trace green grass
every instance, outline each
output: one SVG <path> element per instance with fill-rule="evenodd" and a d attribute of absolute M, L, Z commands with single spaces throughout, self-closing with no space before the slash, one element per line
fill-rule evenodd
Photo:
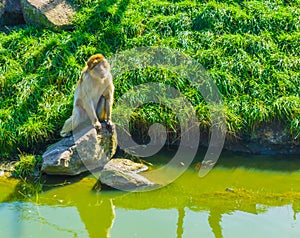
<path fill-rule="evenodd" d="M 78 9 L 75 21 L 75 29 L 71 31 L 55 32 L 50 30 L 32 27 L 14 28 L 0 33 L 0 157 L 10 158 L 22 152 L 37 154 L 41 153 L 47 145 L 59 139 L 59 132 L 65 119 L 70 116 L 72 108 L 72 100 L 76 82 L 87 59 L 92 53 L 102 53 L 109 57 L 118 52 L 140 46 L 156 46 L 173 48 L 193 58 L 203 65 L 217 85 L 225 102 L 227 124 L 230 134 L 250 133 L 261 124 L 276 122 L 284 125 L 292 138 L 299 141 L 300 135 L 300 0 L 250 1 L 233 0 L 229 1 L 192 1 L 188 0 L 176 1 L 134 1 L 72 0 Z M 143 70 L 136 70 L 115 79 L 116 101 L 125 92 L 134 86 L 143 82 L 157 81 L 167 83 L 177 88 L 190 100 L 197 112 L 202 127 L 206 128 L 210 126 L 208 109 L 202 98 L 187 81 L 166 70 L 148 68 Z M 159 106 L 149 105 L 139 109 L 133 117 L 136 121 L 133 127 L 138 131 L 144 131 L 143 126 L 156 122 L 164 122 L 173 134 L 177 127 L 175 116 L 166 109 L 161 110 Z"/>
<path fill-rule="evenodd" d="M 40 156 L 30 155 L 20 154 L 22 155 L 19 155 L 20 160 L 19 161 L 15 163 L 14 168 L 13 175 L 16 177 L 21 178 L 25 178 L 28 176 L 32 176 L 37 168 L 37 167 L 41 167 L 40 166 L 42 159 Z"/>

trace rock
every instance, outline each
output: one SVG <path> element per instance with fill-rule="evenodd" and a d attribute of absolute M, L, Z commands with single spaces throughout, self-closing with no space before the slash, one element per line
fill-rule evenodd
<path fill-rule="evenodd" d="M 230 192 L 234 192 L 234 189 L 227 187 L 225 190 L 225 191 Z"/>
<path fill-rule="evenodd" d="M 289 127 L 278 122 L 271 122 L 269 123 L 263 123 L 259 125 L 251 132 L 241 132 L 236 135 L 228 134 L 227 133 L 225 143 L 223 148 L 229 151 L 236 152 L 240 152 L 250 154 L 277 155 L 300 155 L 300 140 L 293 138 L 289 131 Z M 200 145 L 208 147 L 210 140 L 210 133 L 206 130 L 201 130 L 201 136 Z"/>
<path fill-rule="evenodd" d="M 289 128 L 280 124 L 275 122 L 257 126 L 255 131 L 250 134 L 243 134 L 238 136 L 238 140 L 227 138 L 226 142 L 224 147 L 228 150 L 238 152 L 242 152 L 254 154 L 263 154 L 267 155 L 286 154 L 300 154 L 300 146 L 299 142 L 293 139 L 289 132 Z"/>
<path fill-rule="evenodd" d="M 15 169 L 15 165 L 16 161 L 12 161 L 8 162 L 7 161 L 5 162 L 0 162 L 0 176 L 10 177 Z"/>
<path fill-rule="evenodd" d="M 25 22 L 23 16 L 22 8 L 21 5 L 20 0 L 0 0 L 0 25 L 7 25 L 7 26 L 24 24 Z"/>
<path fill-rule="evenodd" d="M 56 30 L 63 29 L 72 29 L 72 20 L 75 10 L 70 3 L 66 0 L 21 0 L 21 4 L 23 8 L 23 12 L 24 18 L 27 24 L 32 25 L 36 25 Z"/>
<path fill-rule="evenodd" d="M 140 163 L 136 163 L 128 159 L 119 158 L 115 158 L 108 162 L 103 169 L 110 170 L 120 170 L 129 171 L 135 173 L 143 172 L 144 171 L 148 170 L 148 166 L 145 165 Z"/>
<path fill-rule="evenodd" d="M 6 0 L 0 0 L 0 19 L 2 19 L 2 16 L 5 10 Z"/>
<path fill-rule="evenodd" d="M 114 124 L 112 132 L 104 127 L 98 132 L 91 126 L 85 127 L 77 132 L 74 136 L 62 139 L 62 140 L 50 146 L 42 156 L 43 160 L 41 171 L 47 174 L 66 175 L 76 175 L 88 171 L 96 169 L 101 169 L 112 157 L 115 153 L 117 145 L 117 137 Z"/>
<path fill-rule="evenodd" d="M 117 158 L 119 159 L 113 159 L 108 162 L 100 172 L 100 183 L 119 190 L 146 190 L 152 188 L 156 186 L 156 184 L 150 181 L 150 180 L 138 173 L 143 171 L 148 170 L 148 167 L 142 164 L 136 163 L 130 160 Z"/>

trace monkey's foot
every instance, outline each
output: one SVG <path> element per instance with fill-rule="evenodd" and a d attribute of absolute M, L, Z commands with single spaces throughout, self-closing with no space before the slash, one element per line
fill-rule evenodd
<path fill-rule="evenodd" d="M 71 131 L 67 132 L 63 131 L 60 132 L 61 137 L 71 137 L 72 135 Z"/>
<path fill-rule="evenodd" d="M 96 124 L 95 122 L 94 127 L 98 133 L 102 128 L 102 126 L 100 122 L 97 123 Z"/>
<path fill-rule="evenodd" d="M 114 128 L 111 121 L 107 121 L 106 124 L 106 128 L 111 134 L 113 132 Z"/>

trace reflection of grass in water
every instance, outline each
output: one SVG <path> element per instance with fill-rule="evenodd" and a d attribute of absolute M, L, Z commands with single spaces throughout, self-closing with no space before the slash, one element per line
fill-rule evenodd
<path fill-rule="evenodd" d="M 114 206 L 140 210 L 152 208 L 164 209 L 189 207 L 190 209 L 195 211 L 206 210 L 220 211 L 222 213 L 228 213 L 235 210 L 239 210 L 254 213 L 264 212 L 255 205 L 262 204 L 268 206 L 279 206 L 287 204 L 292 204 L 294 210 L 300 211 L 300 202 L 299 173 L 290 174 L 285 172 L 267 172 L 255 170 L 215 168 L 205 178 L 199 178 L 196 171 L 191 168 L 173 183 L 160 189 L 149 192 L 130 193 L 119 191 L 110 191 L 92 192 L 92 188 L 96 182 L 96 179 L 92 177 L 86 177 L 64 186 L 53 186 L 35 197 L 34 194 L 41 191 L 33 184 L 18 184 L 12 194 L 5 199 L 5 201 L 31 201 L 43 205 L 49 205 L 76 206 L 87 214 L 97 207 L 100 212 L 102 208 L 98 208 L 111 199 Z M 72 182 L 72 178 L 68 179 Z"/>
<path fill-rule="evenodd" d="M 38 203 L 39 199 L 39 196 L 42 191 L 42 185 L 39 179 L 32 179 L 22 178 L 18 180 L 18 182 L 13 186 L 13 190 L 9 193 L 7 193 L 5 198 L 1 202 L 23 201 L 29 201 L 33 202 Z"/>
<path fill-rule="evenodd" d="M 149 192 L 139 193 L 125 193 L 121 191 L 103 191 L 96 193 L 91 191 L 96 182 L 95 178 L 87 173 L 82 175 L 73 177 L 67 176 L 46 176 L 36 183 L 33 183 L 28 180 L 24 180 L 15 185 L 14 191 L 9 190 L 4 186 L 0 188 L 5 188 L 6 193 L 12 193 L 4 199 L 7 201 L 24 200 L 36 201 L 40 203 L 65 205 L 70 204 L 83 203 L 87 201 L 91 204 L 97 203 L 98 198 L 111 200 L 112 199 L 122 206 L 135 207 L 156 207 L 167 208 L 181 206 L 185 205 L 197 209 L 213 206 L 219 206 L 228 208 L 233 207 L 245 207 L 249 205 L 262 204 L 273 206 L 292 203 L 300 206 L 299 202 L 300 192 L 300 169 L 295 165 L 298 159 L 292 156 L 281 159 L 270 156 L 253 156 L 224 152 L 215 167 L 211 170 L 209 174 L 203 178 L 198 177 L 197 163 L 200 163 L 206 150 L 204 147 L 203 150 L 199 150 L 194 162 L 187 171 L 174 182 L 167 186 L 160 189 Z M 161 151 L 159 155 L 153 156 L 148 160 L 154 164 L 152 170 L 157 168 L 169 161 L 176 151 L 173 147 L 166 150 Z M 41 188 L 43 185 L 43 192 L 41 193 Z"/>
<path fill-rule="evenodd" d="M 299 156 L 297 155 L 250 155 L 241 153 L 237 153 L 225 151 L 224 150 L 218 161 L 217 166 L 228 168 L 238 168 L 253 169 L 265 171 L 291 172 L 300 171 Z"/>
<path fill-rule="evenodd" d="M 115 199 L 122 204 L 126 203 L 129 207 L 134 206 L 164 207 L 177 206 L 181 204 L 186 204 L 191 206 L 200 207 L 205 203 L 207 207 L 211 204 L 229 206 L 241 204 L 255 204 L 280 205 L 299 201 L 300 189 L 298 185 L 300 181 L 300 174 L 295 172 L 291 174 L 286 172 L 269 172 L 254 170 L 234 169 L 214 168 L 205 178 L 199 178 L 195 169 L 189 169 L 178 179 L 173 183 L 163 188 L 149 192 L 139 193 L 126 193 L 118 191 L 102 191 L 99 193 L 89 193 L 96 181 L 94 178 L 84 178 L 80 181 L 70 185 L 53 188 L 46 193 L 39 196 L 42 201 L 47 201 L 50 197 L 54 202 L 59 200 L 68 201 L 68 203 L 87 199 L 92 201 L 97 196 Z M 226 187 L 233 190 L 226 191 Z M 56 195 L 55 200 L 52 194 Z"/>
<path fill-rule="evenodd" d="M 164 188 L 147 193 L 134 193 L 128 194 L 120 199 L 116 198 L 116 204 L 127 208 L 140 209 L 147 207 L 168 208 L 181 206 L 186 207 L 190 207 L 195 210 L 205 210 L 214 207 L 221 208 L 226 211 L 230 211 L 238 209 L 245 210 L 256 209 L 255 204 L 262 204 L 270 206 L 277 206 L 293 203 L 296 207 L 300 207 L 300 189 L 298 185 L 300 181 L 300 173 L 290 175 L 287 173 L 271 173 L 252 170 L 237 169 L 233 170 L 216 168 L 210 172 L 205 178 L 199 178 L 196 171 L 190 170 L 185 172 L 178 180 Z"/>
<path fill-rule="evenodd" d="M 215 166 L 208 175 L 203 178 L 198 177 L 199 164 L 203 159 L 206 149 L 200 149 L 189 170 L 184 173 L 178 180 L 163 189 L 161 194 L 156 195 L 164 200 L 182 199 L 191 200 L 196 204 L 213 204 L 223 206 L 222 203 L 226 206 L 230 207 L 240 203 L 278 205 L 299 201 L 300 190 L 299 186 L 300 182 L 300 168 L 297 156 L 268 156 L 246 155 L 228 152 L 224 152 Z M 156 164 L 165 164 L 172 156 L 176 151 L 175 149 L 171 154 L 166 150 L 161 152 L 160 156 L 150 158 L 150 161 L 156 161 Z M 168 191 L 169 196 L 163 192 L 164 190 Z M 158 190 L 152 193 L 160 193 Z"/>
<path fill-rule="evenodd" d="M 7 194 L 11 194 L 14 190 L 14 189 L 18 182 L 18 180 L 13 178 L 0 177 L 0 187 L 1 191 L 0 194 L 0 202 L 4 200 L 9 195 Z"/>
<path fill-rule="evenodd" d="M 106 237 L 105 235 L 111 227 L 114 221 L 118 223 L 118 213 L 115 213 L 115 208 L 125 208 L 127 213 L 128 210 L 177 209 L 179 213 L 178 217 L 185 217 L 184 211 L 190 210 L 192 211 L 209 213 L 209 221 L 210 225 L 214 230 L 221 226 L 222 214 L 230 214 L 235 211 L 241 211 L 253 214 L 257 214 L 265 212 L 269 206 L 281 206 L 287 204 L 292 204 L 292 208 L 295 212 L 299 212 L 300 204 L 299 198 L 300 196 L 299 190 L 294 192 L 283 192 L 277 191 L 271 192 L 259 190 L 259 185 L 254 189 L 249 188 L 250 181 L 245 183 L 244 179 L 232 187 L 234 191 L 225 191 L 228 182 L 223 180 L 225 176 L 230 177 L 231 170 L 218 168 L 211 173 L 211 177 L 201 179 L 197 176 L 197 172 L 192 169 L 188 171 L 174 183 L 161 189 L 149 192 L 139 193 L 131 193 L 115 191 L 95 193 L 90 191 L 95 182 L 95 178 L 87 177 L 70 185 L 53 188 L 39 195 L 39 204 L 49 206 L 50 210 L 54 207 L 70 207 L 75 208 L 90 235 L 95 234 L 93 237 Z M 69 227 L 53 226 L 57 231 L 72 231 L 73 229 Z M 51 223 L 43 218 L 43 213 L 41 218 L 38 216 L 39 222 L 51 226 L 57 222 Z M 30 216 L 24 218 L 34 222 L 37 217 L 29 210 Z M 242 171 L 244 178 L 250 180 L 249 176 L 254 171 Z M 18 203 L 22 209 L 31 209 L 22 203 Z M 287 179 L 287 183 L 293 181 L 295 177 Z M 272 174 L 270 179 L 282 174 L 278 173 L 276 176 Z M 232 177 L 227 180 L 231 182 L 236 179 Z M 68 219 L 73 222 L 74 217 L 70 216 Z M 192 224 L 198 224 L 199 221 L 195 220 Z M 258 175 L 263 175 L 265 172 L 259 172 Z M 187 224 L 177 223 L 185 226 Z M 62 213 L 55 213 L 56 216 Z M 264 176 L 269 176 L 266 172 Z M 155 219 L 155 217 L 150 217 L 150 219 Z M 277 185 L 281 187 L 282 183 Z M 127 223 L 127 219 L 123 222 Z"/>

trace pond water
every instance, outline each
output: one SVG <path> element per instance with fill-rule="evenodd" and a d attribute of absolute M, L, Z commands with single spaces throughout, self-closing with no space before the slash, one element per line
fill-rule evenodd
<path fill-rule="evenodd" d="M 43 237 L 98 237 L 126 238 L 181 237 L 191 238 L 198 237 L 226 238 L 243 237 L 296 237 L 300 237 L 300 159 L 296 156 L 253 156 L 230 153 L 223 153 L 217 164 L 211 172 L 203 178 L 198 177 L 198 162 L 203 159 L 203 152 L 199 152 L 192 166 L 179 178 L 171 184 L 160 189 L 147 192 L 132 193 L 116 191 L 106 191 L 96 192 L 91 190 L 97 180 L 91 175 L 79 176 L 75 178 L 64 177 L 59 180 L 49 177 L 43 178 L 43 191 L 39 193 L 34 193 L 35 186 L 25 181 L 9 180 L 0 179 L 0 237 L 10 238 Z M 164 152 L 152 159 L 163 163 L 169 158 Z"/>

